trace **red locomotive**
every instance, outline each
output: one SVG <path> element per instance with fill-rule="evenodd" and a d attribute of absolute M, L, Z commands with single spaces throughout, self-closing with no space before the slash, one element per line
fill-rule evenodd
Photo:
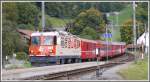
<path fill-rule="evenodd" d="M 121 42 L 120 43 L 116 42 L 112 42 L 107 45 L 105 41 L 89 40 L 80 38 L 74 35 L 70 34 L 66 32 L 59 31 L 54 31 L 52 32 L 36 32 L 31 34 L 31 38 L 29 50 L 30 55 L 30 60 L 32 64 L 37 63 L 45 63 L 43 64 L 52 63 L 58 63 L 60 64 L 71 63 L 95 60 L 98 58 L 100 59 L 104 57 L 112 57 L 120 54 L 125 53 L 125 43 Z M 107 53 L 106 50 L 106 49 L 108 49 Z"/>

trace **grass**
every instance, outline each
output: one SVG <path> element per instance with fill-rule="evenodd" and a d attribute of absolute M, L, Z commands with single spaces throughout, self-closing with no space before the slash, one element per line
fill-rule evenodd
<path fill-rule="evenodd" d="M 25 59 L 23 64 L 12 64 L 6 65 L 8 66 L 4 69 L 13 69 L 24 68 L 28 68 L 32 67 L 31 63 L 28 61 L 26 60 Z"/>
<path fill-rule="evenodd" d="M 130 5 L 129 4 L 126 8 L 121 11 L 120 12 L 118 16 L 118 24 L 120 24 L 120 25 L 124 23 L 126 20 L 131 19 L 132 19 L 132 6 Z M 111 16 L 107 19 L 111 20 L 115 21 L 113 22 L 116 23 L 116 16 Z"/>
<path fill-rule="evenodd" d="M 148 80 L 148 60 L 147 56 L 144 60 L 140 60 L 135 63 L 131 64 L 128 68 L 123 69 L 118 72 L 124 79 L 129 80 Z"/>
<path fill-rule="evenodd" d="M 71 21 L 73 21 L 73 19 L 65 19 L 54 17 L 50 17 L 49 15 L 45 15 L 45 20 L 46 26 L 52 25 L 52 27 L 56 28 L 60 28 L 65 26 L 66 24 L 67 23 Z M 39 26 L 42 27 L 42 23 L 40 19 L 40 21 Z"/>
<path fill-rule="evenodd" d="M 62 19 L 54 17 L 50 17 L 50 19 L 49 19 L 52 25 L 57 28 L 58 27 L 62 27 L 66 25 L 67 22 L 68 24 L 68 22 L 73 20 L 69 19 Z"/>
<path fill-rule="evenodd" d="M 31 63 L 30 62 L 25 60 L 24 67 L 27 68 L 32 67 Z"/>
<path fill-rule="evenodd" d="M 125 22 L 130 19 L 132 19 L 132 6 L 130 5 L 129 4 L 126 8 L 121 11 L 120 12 L 118 16 L 118 24 L 121 25 Z M 113 41 L 120 41 L 121 39 L 120 32 L 120 28 L 118 27 L 114 27 L 113 32 Z M 109 18 L 109 20 L 114 22 L 115 25 L 116 23 L 116 16 L 111 16 L 113 15 L 109 16 L 108 20 Z"/>

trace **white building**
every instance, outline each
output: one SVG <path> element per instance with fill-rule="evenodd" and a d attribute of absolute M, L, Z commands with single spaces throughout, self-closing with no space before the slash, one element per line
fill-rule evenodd
<path fill-rule="evenodd" d="M 149 53 L 149 31 L 145 33 L 145 31 L 137 40 L 137 44 L 143 44 L 145 47 L 146 53 L 150 54 Z"/>

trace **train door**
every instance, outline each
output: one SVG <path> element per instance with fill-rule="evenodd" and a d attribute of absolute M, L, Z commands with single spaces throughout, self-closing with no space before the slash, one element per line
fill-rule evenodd
<path fill-rule="evenodd" d="M 111 45 L 111 54 L 113 57 L 114 52 L 113 54 L 113 45 Z"/>
<path fill-rule="evenodd" d="M 96 48 L 96 56 L 99 61 L 100 58 L 100 48 Z"/>
<path fill-rule="evenodd" d="M 99 55 L 99 48 L 96 48 L 96 55 Z"/>

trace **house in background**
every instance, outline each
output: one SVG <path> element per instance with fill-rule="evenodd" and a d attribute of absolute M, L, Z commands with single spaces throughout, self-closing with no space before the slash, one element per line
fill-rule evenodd
<path fill-rule="evenodd" d="M 148 32 L 144 32 L 137 40 L 137 44 L 144 45 L 146 54 L 149 54 L 149 29 Z"/>

